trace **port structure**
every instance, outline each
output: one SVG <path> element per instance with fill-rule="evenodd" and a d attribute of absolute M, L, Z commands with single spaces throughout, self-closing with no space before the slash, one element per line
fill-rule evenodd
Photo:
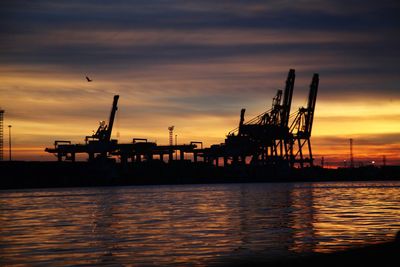
<path fill-rule="evenodd" d="M 271 109 L 245 122 L 245 109 L 242 109 L 240 113 L 239 126 L 228 133 L 224 143 L 211 146 L 203 151 L 204 161 L 214 164 L 218 166 L 222 158 L 224 166 L 229 165 L 262 165 L 288 167 L 298 167 L 313 166 L 313 158 L 310 138 L 311 136 L 314 115 L 319 82 L 319 74 L 314 74 L 310 87 L 307 106 L 299 108 L 295 113 L 290 113 L 295 80 L 295 69 L 290 69 L 288 74 L 284 91 L 278 90 L 273 100 Z"/>
<path fill-rule="evenodd" d="M 88 162 L 94 162 L 115 161 L 114 156 L 118 156 L 123 164 L 127 164 L 129 161 L 133 163 L 140 163 L 143 161 L 152 161 L 157 157 L 163 162 L 166 155 L 169 163 L 173 161 L 173 155 L 176 151 L 180 152 L 179 161 L 185 161 L 185 155 L 192 154 L 191 158 L 196 162 L 198 158 L 198 152 L 196 149 L 199 144 L 203 148 L 202 142 L 192 142 L 189 144 L 161 145 L 161 146 L 144 138 L 133 138 L 131 143 L 119 144 L 117 140 L 111 138 L 115 116 L 118 109 L 118 103 L 119 95 L 115 95 L 113 101 L 108 123 L 100 120 L 98 130 L 89 136 L 85 136 L 85 144 L 72 144 L 71 141 L 61 140 L 56 140 L 53 147 L 44 149 L 46 152 L 54 154 L 59 161 L 76 161 L 76 154 L 83 153 L 88 154 Z"/>
<path fill-rule="evenodd" d="M 117 140 L 112 140 L 111 135 L 116 112 L 118 108 L 117 107 L 119 95 L 115 95 L 114 97 L 109 119 L 108 124 L 104 121 L 100 121 L 99 126 L 96 132 L 89 136 L 85 136 L 85 144 L 71 144 L 71 141 L 57 140 L 54 143 L 54 148 L 46 148 L 45 151 L 56 155 L 59 161 L 68 160 L 75 161 L 77 153 L 87 153 L 89 161 L 101 160 L 105 160 L 110 159 L 110 153 L 117 149 Z"/>
<path fill-rule="evenodd" d="M 224 166 L 274 166 L 286 168 L 302 167 L 309 167 L 314 165 L 311 143 L 311 136 L 319 82 L 319 74 L 314 74 L 310 85 L 307 106 L 299 108 L 296 112 L 291 113 L 292 100 L 296 75 L 294 69 L 290 69 L 286 81 L 284 90 L 278 90 L 272 101 L 272 105 L 270 109 L 245 122 L 245 109 L 241 109 L 238 127 L 228 133 L 224 143 L 212 145 L 207 148 L 203 148 L 203 143 L 193 141 L 188 144 L 173 144 L 173 126 L 168 127 L 169 133 L 169 145 L 160 145 L 145 138 L 133 138 L 131 143 L 119 144 L 117 140 L 111 139 L 114 118 L 117 111 L 118 95 L 114 96 L 113 102 L 108 124 L 104 121 L 101 121 L 97 131 L 91 135 L 85 137 L 85 144 L 73 144 L 69 141 L 56 140 L 53 148 L 45 148 L 46 152 L 55 154 L 59 161 L 67 160 L 74 161 L 76 153 L 88 153 L 88 161 L 108 160 L 115 161 L 114 157 L 118 157 L 123 165 L 130 163 L 138 164 L 144 161 L 152 161 L 157 160 L 170 163 L 174 162 L 173 156 L 178 150 L 180 157 L 174 161 L 188 161 L 185 156 L 189 155 L 190 161 L 196 162 L 202 161 L 208 164 L 219 166 L 222 159 Z"/>
<path fill-rule="evenodd" d="M 299 164 L 301 168 L 306 164 L 309 166 L 313 166 L 313 162 L 314 160 L 312 152 L 311 141 L 310 142 L 311 136 L 313 123 L 316 103 L 319 84 L 319 74 L 314 74 L 310 86 L 307 107 L 301 107 L 298 111 L 293 114 L 294 119 L 290 127 L 289 141 L 290 160 L 290 164 L 292 168 L 295 164 Z"/>

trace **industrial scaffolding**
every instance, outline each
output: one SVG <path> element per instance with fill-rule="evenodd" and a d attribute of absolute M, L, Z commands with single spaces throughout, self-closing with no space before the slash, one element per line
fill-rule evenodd
<path fill-rule="evenodd" d="M 310 87 L 307 106 L 299 108 L 295 113 L 290 113 L 295 80 L 295 69 L 290 69 L 288 75 L 284 90 L 278 90 L 276 95 L 273 99 L 271 108 L 246 122 L 244 117 L 246 109 L 242 109 L 240 115 L 239 126 L 228 133 L 227 137 L 224 143 L 212 146 L 204 151 L 205 161 L 218 165 L 219 159 L 223 159 L 224 165 L 258 165 L 300 167 L 313 166 L 313 158 L 310 139 L 311 135 L 319 81 L 319 75 L 315 73 L 313 76 Z"/>

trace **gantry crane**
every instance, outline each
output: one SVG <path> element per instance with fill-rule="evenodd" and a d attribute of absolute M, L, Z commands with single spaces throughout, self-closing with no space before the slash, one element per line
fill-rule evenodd
<path fill-rule="evenodd" d="M 216 161 L 218 164 L 218 158 L 223 156 L 225 164 L 234 164 L 273 165 L 281 165 L 294 167 L 298 164 L 301 167 L 313 165 L 313 159 L 310 140 L 314 115 L 319 79 L 318 74 L 314 74 L 310 88 L 307 107 L 303 107 L 294 113 L 290 113 L 295 80 L 295 69 L 290 69 L 287 77 L 284 91 L 278 90 L 273 100 L 271 109 L 245 122 L 245 109 L 241 110 L 240 115 L 239 126 L 228 133 L 225 143 L 214 145 L 204 151 L 204 157 L 209 161 Z"/>
<path fill-rule="evenodd" d="M 314 74 L 310 87 L 307 106 L 306 108 L 302 107 L 298 110 L 292 123 L 290 127 L 291 136 L 289 147 L 290 145 L 290 164 L 293 168 L 296 163 L 300 164 L 300 167 L 304 167 L 304 164 L 308 164 L 309 166 L 313 166 L 313 156 L 311 146 L 311 141 L 310 141 L 313 123 L 315 109 L 318 89 L 319 83 L 319 74 Z M 302 149 L 306 147 L 306 151 Z"/>
<path fill-rule="evenodd" d="M 45 151 L 57 155 L 58 161 L 67 160 L 75 161 L 75 155 L 78 153 L 87 153 L 89 156 L 88 161 L 100 160 L 104 160 L 108 159 L 109 155 L 117 149 L 117 140 L 111 140 L 111 136 L 115 115 L 118 108 L 117 106 L 119 97 L 119 95 L 115 95 L 113 101 L 109 119 L 108 124 L 104 121 L 100 121 L 100 124 L 96 132 L 91 135 L 85 137 L 85 144 L 73 144 L 69 141 L 64 141 L 58 140 L 54 142 L 54 148 L 46 148 Z"/>
<path fill-rule="evenodd" d="M 241 110 L 239 126 L 235 129 L 228 133 L 224 148 L 226 156 L 231 158 L 233 164 L 240 163 L 246 163 L 246 158 L 251 157 L 250 162 L 253 164 L 274 164 L 289 158 L 288 154 L 289 150 L 288 142 L 289 136 L 289 130 L 288 126 L 295 79 L 295 70 L 290 68 L 286 82 L 285 91 L 278 90 L 273 100 L 271 109 L 259 115 L 245 123 L 244 120 L 245 109 Z"/>

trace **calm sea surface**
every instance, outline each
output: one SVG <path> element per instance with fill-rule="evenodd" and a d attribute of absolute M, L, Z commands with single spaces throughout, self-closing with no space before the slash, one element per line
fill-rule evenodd
<path fill-rule="evenodd" d="M 400 182 L 395 182 L 356 183 L 302 183 L 190 185 L 86 188 L 43 189 L 0 191 L 0 265 L 12 265 L 19 264 L 60 266 L 65 265 L 131 265 L 139 266 L 158 265 L 209 265 L 247 257 L 254 259 L 258 257 L 281 258 L 299 253 L 335 251 L 352 247 L 392 240 L 395 234 L 400 228 Z"/>

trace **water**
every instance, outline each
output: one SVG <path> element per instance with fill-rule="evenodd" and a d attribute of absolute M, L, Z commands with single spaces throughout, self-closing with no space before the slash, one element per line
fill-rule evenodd
<path fill-rule="evenodd" d="M 209 265 L 249 257 L 278 258 L 311 252 L 330 252 L 358 246 L 392 240 L 395 234 L 400 228 L 400 182 L 379 182 L 373 183 L 307 183 L 190 185 L 51 189 L 37 189 L 0 192 L 0 265 L 16 265 L 20 264 L 60 266 L 65 265 L 119 265 L 134 264 L 138 266 L 159 265 Z"/>

